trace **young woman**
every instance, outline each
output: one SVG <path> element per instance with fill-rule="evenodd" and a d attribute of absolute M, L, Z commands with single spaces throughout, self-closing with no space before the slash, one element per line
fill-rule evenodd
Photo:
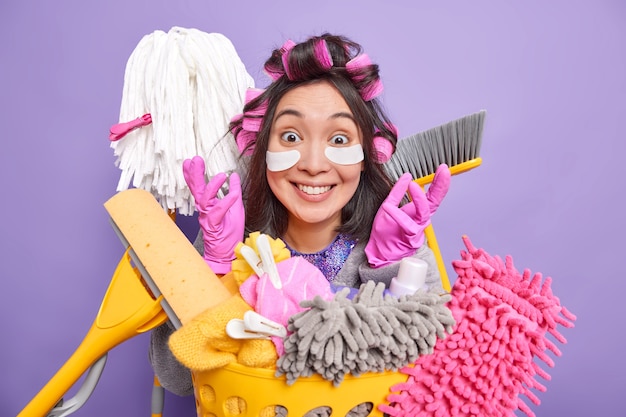
<path fill-rule="evenodd" d="M 227 180 L 226 175 L 217 175 L 206 184 L 204 178 L 204 161 L 199 157 L 184 162 L 184 173 L 198 208 L 201 237 L 198 241 L 206 261 L 216 273 L 228 273 L 236 244 L 243 240 L 245 232 L 261 231 L 283 240 L 293 255 L 306 258 L 321 270 L 332 285 L 358 288 L 363 281 L 374 280 L 388 284 L 397 273 L 400 259 L 409 256 L 419 257 L 428 263 L 427 284 L 434 290 L 443 292 L 433 253 L 425 243 L 423 232 L 449 187 L 450 174 L 446 166 L 439 167 L 433 183 L 426 194 L 406 173 L 393 185 L 382 167 L 396 148 L 397 134 L 377 98 L 382 90 L 378 66 L 371 63 L 358 44 L 342 36 L 323 34 L 297 44 L 290 41 L 274 51 L 265 64 L 265 70 L 273 81 L 265 90 L 250 90 L 242 114 L 233 120 L 230 127 L 241 151 L 245 174 L 242 188 L 237 173 L 230 174 L 229 191 L 224 198 L 217 198 L 217 192 Z M 167 328 L 153 331 L 151 360 L 156 373 L 165 388 L 181 395 L 192 394 L 189 373 L 166 351 Z M 412 202 L 398 207 L 408 192 Z"/>

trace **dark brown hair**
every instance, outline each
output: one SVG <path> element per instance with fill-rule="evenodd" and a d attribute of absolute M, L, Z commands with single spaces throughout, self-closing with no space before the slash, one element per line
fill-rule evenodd
<path fill-rule="evenodd" d="M 343 97 L 351 110 L 363 136 L 364 166 L 358 187 L 354 195 L 342 211 L 342 224 L 337 230 L 359 240 L 368 240 L 375 214 L 391 188 L 391 182 L 380 163 L 376 162 L 376 154 L 373 144 L 374 133 L 388 139 L 395 148 L 397 137 L 377 98 L 366 101 L 362 98 L 362 90 L 379 81 L 378 65 L 372 64 L 348 71 L 345 64 L 363 51 L 360 45 L 342 36 L 324 34 L 295 45 L 289 52 L 287 63 L 291 80 L 285 73 L 282 56 L 285 51 L 281 48 L 275 49 L 265 64 L 265 70 L 277 78 L 262 94 L 245 105 L 244 114 L 254 114 L 257 109 L 268 106 L 262 117 L 261 126 L 254 143 L 249 144 L 254 150 L 246 163 L 247 168 L 243 183 L 243 195 L 246 208 L 246 227 L 248 231 L 261 231 L 280 238 L 286 231 L 288 216 L 287 210 L 271 191 L 266 176 L 266 155 L 272 123 L 276 107 L 285 93 L 299 86 L 325 81 L 334 86 Z M 326 68 L 315 55 L 315 45 L 323 39 L 332 58 L 332 67 Z M 236 138 L 243 131 L 242 118 L 237 118 L 231 124 L 230 129 Z"/>

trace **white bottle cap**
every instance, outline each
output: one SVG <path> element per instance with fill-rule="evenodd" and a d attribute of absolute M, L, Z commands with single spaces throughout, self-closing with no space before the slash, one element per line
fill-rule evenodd
<path fill-rule="evenodd" d="M 394 296 L 398 297 L 415 293 L 419 289 L 425 287 L 426 275 L 428 264 L 423 260 L 412 257 L 408 257 L 401 260 L 399 269 L 398 276 L 392 279 L 389 290 Z"/>

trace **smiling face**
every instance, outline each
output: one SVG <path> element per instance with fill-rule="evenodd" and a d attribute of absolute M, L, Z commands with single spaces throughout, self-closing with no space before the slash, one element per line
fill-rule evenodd
<path fill-rule="evenodd" d="M 297 87 L 285 94 L 278 103 L 269 138 L 267 179 L 272 192 L 288 211 L 288 225 L 285 239 L 292 245 L 295 234 L 307 230 L 313 230 L 319 235 L 326 235 L 332 240 L 336 234 L 335 228 L 341 224 L 341 210 L 353 196 L 358 186 L 363 166 L 361 148 L 362 136 L 349 107 L 339 92 L 326 81 Z"/>

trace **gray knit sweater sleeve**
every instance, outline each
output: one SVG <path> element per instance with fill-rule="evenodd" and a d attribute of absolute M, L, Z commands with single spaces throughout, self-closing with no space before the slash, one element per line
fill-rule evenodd
<path fill-rule="evenodd" d="M 165 389 L 179 396 L 188 396 L 193 394 L 193 384 L 190 370 L 180 363 L 174 356 L 168 346 L 168 340 L 174 329 L 171 323 L 167 322 L 152 331 L 150 337 L 149 359 L 154 372 L 160 383 Z"/>

